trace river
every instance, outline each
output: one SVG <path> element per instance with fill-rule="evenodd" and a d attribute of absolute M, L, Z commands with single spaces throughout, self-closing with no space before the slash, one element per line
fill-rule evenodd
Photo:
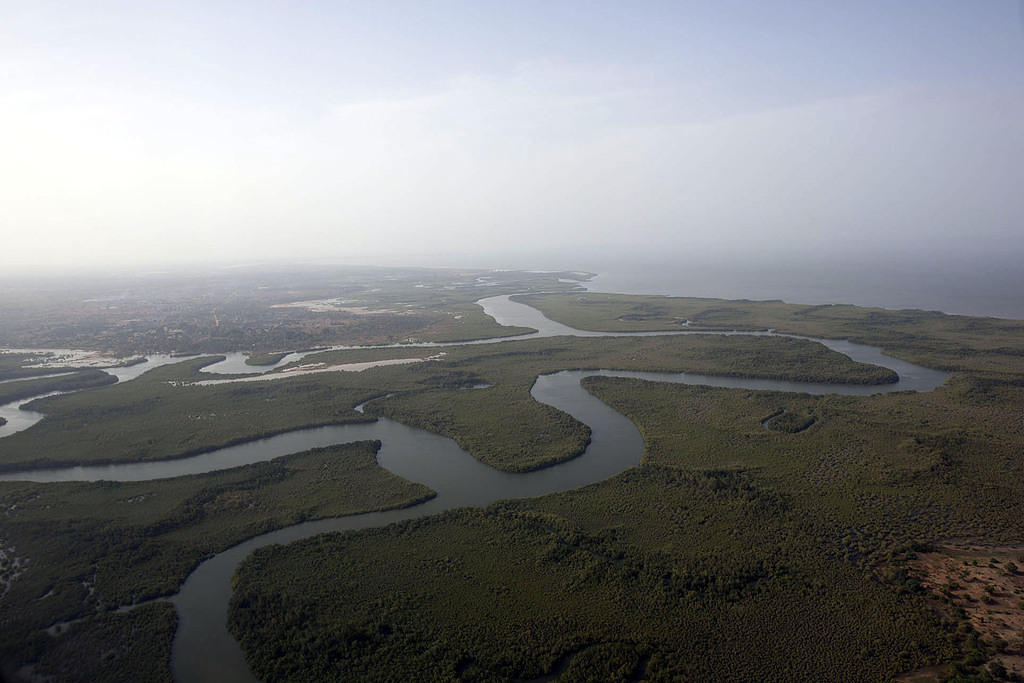
<path fill-rule="evenodd" d="M 424 484 L 438 493 L 434 499 L 409 508 L 307 522 L 251 538 L 201 563 L 188 577 L 177 594 L 169 598 L 178 610 L 179 622 L 173 649 L 172 668 L 176 681 L 254 681 L 238 645 L 226 628 L 232 576 L 237 565 L 255 549 L 272 544 L 287 543 L 321 533 L 372 528 L 465 506 L 483 506 L 500 499 L 530 497 L 575 488 L 608 478 L 641 462 L 644 441 L 633 423 L 581 388 L 579 380 L 592 375 L 639 378 L 655 381 L 770 390 L 861 395 L 904 390 L 928 391 L 942 384 L 948 375 L 889 357 L 874 348 L 837 340 L 815 340 L 858 361 L 876 364 L 895 370 L 900 378 L 897 383 L 871 386 L 826 384 L 720 377 L 694 374 L 609 371 L 566 371 L 538 377 L 531 391 L 533 398 L 565 412 L 592 428 L 591 442 L 581 456 L 563 463 L 526 474 L 503 473 L 481 463 L 448 439 L 383 418 L 371 423 L 304 429 L 175 461 L 33 471 L 7 474 L 2 479 L 26 479 L 38 481 L 95 480 L 143 480 L 211 471 L 269 459 L 318 446 L 367 439 L 380 439 L 379 465 L 410 481 Z M 539 332 L 516 338 L 534 338 L 561 335 L 588 336 L 646 336 L 660 333 L 607 333 L 578 331 L 547 319 L 539 311 L 503 296 L 480 300 L 484 310 L 502 324 L 532 327 Z M 253 372 L 253 366 L 222 368 Z M 472 343 L 496 343 L 507 339 L 480 340 Z M 421 344 L 425 346 L 450 346 L 455 344 Z"/>

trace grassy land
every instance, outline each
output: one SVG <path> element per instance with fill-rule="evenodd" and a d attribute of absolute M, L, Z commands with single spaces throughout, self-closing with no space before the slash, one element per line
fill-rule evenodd
<path fill-rule="evenodd" d="M 368 412 L 450 437 L 466 450 L 487 464 L 504 471 L 527 471 L 551 465 L 579 455 L 589 442 L 590 428 L 562 412 L 531 399 L 528 383 L 480 389 L 440 389 L 403 394 L 371 403 L 367 408 Z"/>
<path fill-rule="evenodd" d="M 557 673 L 561 680 L 887 680 L 913 670 L 961 681 L 987 679 L 1024 655 L 1024 642 L 989 637 L 954 600 L 928 589 L 915 564 L 917 554 L 949 539 L 968 539 L 978 550 L 1024 546 L 1023 379 L 1012 322 L 976 320 L 996 340 L 975 336 L 970 319 L 939 320 L 912 345 L 899 323 L 892 328 L 909 356 L 926 348 L 938 365 L 961 368 L 944 387 L 924 394 L 905 392 L 862 397 L 804 395 L 590 378 L 584 386 L 639 425 L 646 450 L 640 467 L 583 489 L 352 534 L 322 537 L 258 552 L 241 566 L 230 619 L 256 673 L 268 680 L 335 678 L 450 680 L 510 680 Z M 719 355 L 700 356 L 702 337 L 617 340 L 543 340 L 499 348 L 457 350 L 443 365 L 455 380 L 491 382 L 489 390 L 446 388 L 440 366 L 415 368 L 414 373 L 434 372 L 435 384 L 370 405 L 401 418 L 463 439 L 488 417 L 500 404 L 520 404 L 528 373 L 569 367 L 672 368 L 702 363 L 722 369 L 785 373 L 809 347 L 788 350 L 766 339 L 726 338 Z M 755 351 L 778 354 L 757 364 L 741 359 Z M 516 386 L 520 398 L 493 390 Z M 825 363 L 840 374 L 854 368 Z M 1024 611 L 1004 600 L 999 609 Z"/>
<path fill-rule="evenodd" d="M 873 564 L 886 562 L 889 553 L 921 542 L 968 535 L 994 543 L 1012 543 L 1024 537 L 1024 462 L 1019 458 L 1024 439 L 1018 432 L 1019 411 L 1009 401 L 1012 391 L 994 392 L 982 397 L 965 377 L 925 395 L 902 392 L 871 397 L 809 396 L 658 384 L 607 378 L 586 379 L 587 388 L 638 424 L 646 440 L 645 462 L 695 471 L 727 469 L 751 473 L 763 485 L 811 505 L 807 517 L 831 527 L 834 553 L 851 562 Z M 813 414 L 818 422 L 799 433 L 772 432 L 761 427 L 761 419 L 781 408 L 797 414 Z"/>
<path fill-rule="evenodd" d="M 767 429 L 792 434 L 798 433 L 807 429 L 817 423 L 817 418 L 814 414 L 813 410 L 795 412 L 782 410 L 777 414 L 771 416 L 765 419 L 762 423 Z"/>
<path fill-rule="evenodd" d="M 10 383 L 0 384 L 0 405 L 54 391 L 76 391 L 89 388 L 93 388 L 115 383 L 117 378 L 98 369 L 86 369 L 73 374 L 50 378 L 28 379 Z"/>
<path fill-rule="evenodd" d="M 584 368 L 649 369 L 760 377 L 792 377 L 814 381 L 889 382 L 892 372 L 855 362 L 818 344 L 802 340 L 741 337 L 683 336 L 666 338 L 608 339 L 561 338 L 448 348 L 441 360 L 402 367 L 378 368 L 358 373 L 337 372 L 273 381 L 185 387 L 183 383 L 212 377 L 197 370 L 214 359 L 205 357 L 157 368 L 134 380 L 99 389 L 31 402 L 30 406 L 48 416 L 32 428 L 0 439 L 0 470 L 73 464 L 154 460 L 179 457 L 296 428 L 369 420 L 351 408 L 369 398 L 395 392 L 396 397 L 371 404 L 370 410 L 453 437 L 477 457 L 502 469 L 521 472 L 577 454 L 588 438 L 586 428 L 561 413 L 536 403 L 528 393 L 538 373 Z M 306 362 L 348 363 L 377 358 L 424 357 L 438 350 L 421 349 L 373 349 L 320 353 Z M 490 388 L 470 391 L 462 388 L 474 383 L 490 383 Z M 499 419 L 501 415 L 518 415 L 517 421 Z M 496 443 L 493 428 L 505 438 Z"/>
<path fill-rule="evenodd" d="M 46 418 L 31 428 L 0 440 L 0 469 L 54 466 L 62 464 L 157 460 L 192 454 L 232 443 L 263 437 L 287 430 L 318 425 L 365 421 L 369 418 L 353 411 L 351 407 L 380 392 L 375 388 L 337 386 L 332 377 L 314 380 L 299 378 L 278 382 L 241 383 L 210 386 L 178 386 L 173 383 L 197 378 L 196 370 L 211 359 L 201 358 L 155 369 L 134 380 L 95 390 L 34 401 L 30 406 L 47 414 Z"/>
<path fill-rule="evenodd" d="M 230 621 L 257 675 L 266 680 L 508 680 L 532 678 L 562 667 L 563 680 L 626 681 L 645 673 L 647 680 L 882 680 L 902 667 L 926 663 L 949 652 L 946 635 L 918 599 L 904 597 L 853 568 L 816 558 L 813 549 L 787 541 L 784 522 L 764 519 L 774 504 L 729 478 L 684 475 L 653 469 L 626 475 L 575 495 L 591 503 L 612 502 L 621 528 L 655 516 L 655 510 L 644 510 L 646 498 L 672 510 L 677 525 L 681 514 L 707 517 L 723 530 L 730 523 L 746 530 L 727 547 L 707 543 L 715 552 L 698 562 L 688 562 L 665 550 L 621 540 L 614 527 L 590 534 L 562 517 L 500 505 L 485 511 L 461 511 L 419 522 L 347 535 L 332 535 L 257 552 L 239 570 Z M 752 541 L 762 543 L 755 557 L 744 556 L 737 544 Z M 782 539 L 787 556 L 771 557 Z"/>
<path fill-rule="evenodd" d="M 560 670 L 565 680 L 626 680 L 642 671 L 650 680 L 883 680 L 926 665 L 996 652 L 961 619 L 936 612 L 928 593 L 907 573 L 912 552 L 942 538 L 969 536 L 984 544 L 1019 544 L 1024 538 L 1023 437 L 1005 438 L 1019 420 L 1019 407 L 992 408 L 1012 395 L 1003 391 L 980 395 L 966 378 L 926 395 L 902 393 L 870 397 L 822 397 L 591 378 L 586 387 L 639 424 L 647 446 L 642 466 L 585 489 L 342 536 L 328 536 L 258 552 L 241 567 L 230 621 L 258 674 L 270 680 L 352 677 L 386 680 L 417 674 L 421 680 L 509 680 Z M 761 421 L 780 410 L 816 416 L 816 423 L 796 434 L 766 430 Z"/>
<path fill-rule="evenodd" d="M 682 329 L 682 321 L 689 321 L 688 329 L 776 330 L 780 332 L 827 338 L 841 338 L 882 347 L 892 354 L 926 366 L 949 371 L 1004 372 L 1024 373 L 1024 321 L 948 315 L 934 311 L 877 309 L 845 305 L 806 306 L 773 301 L 751 301 L 587 293 L 513 297 L 540 309 L 550 318 L 581 329 L 618 331 Z"/>
<path fill-rule="evenodd" d="M 290 352 L 259 352 L 250 354 L 246 357 L 245 364 L 253 366 L 270 366 L 276 364 Z"/>
<path fill-rule="evenodd" d="M 931 664 L 956 662 L 968 676 L 996 650 L 958 611 L 943 608 L 914 576 L 914 551 L 948 538 L 969 538 L 982 547 L 1024 545 L 1023 371 L 1013 322 L 814 306 L 799 316 L 773 303 L 768 307 L 806 334 L 855 337 L 958 372 L 934 393 L 846 397 L 742 391 L 593 378 L 586 387 L 639 425 L 647 446 L 642 466 L 584 489 L 343 536 L 328 536 L 258 552 L 242 569 L 230 619 L 259 674 L 273 680 L 337 678 L 504 680 L 556 672 L 565 680 L 795 680 L 881 680 Z M 528 392 L 537 373 L 590 368 L 657 370 L 873 384 L 891 380 L 891 373 L 860 365 L 805 339 L 694 336 L 619 339 L 558 338 L 445 349 L 444 359 L 412 365 L 256 383 L 193 387 L 170 384 L 195 379 L 204 358 L 158 369 L 134 381 L 37 403 L 49 416 L 31 429 L 0 440 L 0 463 L 172 457 L 299 426 L 364 419 L 351 406 L 390 393 L 366 408 L 453 437 L 483 461 L 508 470 L 530 469 L 567 457 L 586 440 L 582 425 L 534 402 Z M 139 484 L 0 484 L 2 547 L 31 560 L 0 603 L 0 631 L 9 660 L 50 651 L 53 642 L 32 634 L 48 623 L 173 590 L 196 560 L 244 536 L 309 515 L 345 514 L 328 482 L 316 487 L 322 454 L 312 453 L 307 466 L 268 463 L 250 470 Z M 425 349 L 369 349 L 320 354 L 316 360 L 338 363 L 434 353 Z M 346 483 L 344 488 L 371 497 L 389 484 L 370 478 Z M 760 303 L 730 302 L 733 308 L 770 318 Z M 741 314 L 719 311 L 703 318 L 707 325 Z M 425 493 L 400 482 L 403 501 Z"/>
<path fill-rule="evenodd" d="M 366 411 L 450 437 L 481 461 L 504 471 L 527 471 L 554 464 L 581 453 L 589 439 L 589 429 L 565 414 L 533 400 L 529 393 L 537 374 L 569 369 L 648 369 L 697 372 L 734 376 L 793 377 L 815 381 L 883 382 L 891 378 L 891 371 L 856 363 L 815 343 L 802 340 L 741 337 L 680 336 L 667 338 L 603 339 L 551 339 L 450 350 L 444 361 L 411 367 L 408 377 L 416 379 L 419 388 L 371 403 Z M 348 356 L 323 354 L 336 362 Z M 479 389 L 466 388 L 478 384 L 490 385 Z"/>
<path fill-rule="evenodd" d="M 864 384 L 886 384 L 897 380 L 896 374 L 886 368 L 854 362 L 847 357 L 815 342 L 793 338 L 708 335 L 681 335 L 623 338 L 598 338 L 560 337 L 438 349 L 410 347 L 342 350 L 322 352 L 305 357 L 300 363 L 341 364 L 393 358 L 425 357 L 444 353 L 438 366 L 462 367 L 481 365 L 476 371 L 497 377 L 511 373 L 523 377 L 566 369 L 608 369 L 703 373 L 724 376 L 765 378 L 827 383 Z M 435 366 L 420 366 L 418 371 Z"/>
<path fill-rule="evenodd" d="M 532 328 L 498 325 L 493 318 L 489 316 L 473 301 L 466 301 L 459 303 L 451 303 L 443 309 L 445 316 L 425 328 L 409 339 L 413 341 L 453 342 L 477 339 L 513 336 L 533 332 Z"/>
<path fill-rule="evenodd" d="M 39 639 L 34 645 L 38 650 L 35 662 L 27 669 L 37 679 L 87 683 L 94 681 L 139 681 L 171 683 L 170 655 L 177 622 L 177 615 L 171 603 L 156 603 L 142 606 L 123 614 L 107 613 L 72 625 L 56 638 Z"/>
<path fill-rule="evenodd" d="M 324 351 L 307 355 L 299 360 L 283 366 L 273 372 L 278 372 L 301 365 L 319 364 L 330 365 L 367 362 L 371 361 L 404 358 L 424 358 L 441 353 L 445 353 L 446 349 L 435 349 L 427 347 L 410 347 L 358 348 L 337 351 Z"/>
<path fill-rule="evenodd" d="M 42 484 L 15 482 L 0 483 L 0 497 L 4 514 L 0 534 L 9 556 L 27 559 L 28 570 L 13 578 L 0 606 L 0 644 L 4 661 L 22 663 L 55 646 L 53 640 L 38 631 L 56 622 L 94 615 L 99 611 L 174 592 L 199 561 L 254 535 L 307 520 L 406 506 L 433 497 L 429 488 L 400 479 L 379 467 L 374 459 L 379 443 L 360 442 L 289 455 L 267 462 L 217 472 L 155 481 Z"/>
<path fill-rule="evenodd" d="M 48 368 L 26 367 L 26 366 L 46 360 L 50 357 L 45 353 L 0 352 L 0 380 L 17 379 L 42 376 L 66 372 L 66 368 Z"/>

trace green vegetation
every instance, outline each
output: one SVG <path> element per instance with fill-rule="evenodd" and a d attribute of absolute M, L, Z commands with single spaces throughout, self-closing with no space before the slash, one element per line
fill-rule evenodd
<path fill-rule="evenodd" d="M 95 390 L 33 401 L 27 405 L 48 415 L 34 427 L 0 439 L 0 469 L 9 470 L 70 464 L 157 460 L 198 453 L 225 445 L 260 438 L 300 427 L 367 421 L 367 417 L 351 410 L 353 406 L 380 392 L 376 389 L 336 387 L 329 377 L 322 379 L 297 378 L 275 382 L 235 383 L 211 386 L 180 386 L 181 382 L 208 378 L 197 374 L 198 368 L 215 360 L 207 357 L 153 369 L 135 380 Z"/>
<path fill-rule="evenodd" d="M 26 559 L 27 571 L 2 577 L 9 587 L 3 597 L 0 615 L 0 656 L 5 661 L 31 662 L 36 655 L 41 629 L 58 622 L 87 617 L 86 624 L 95 621 L 97 612 L 175 592 L 188 573 L 202 560 L 251 536 L 307 520 L 413 505 L 435 495 L 424 486 L 407 482 L 377 466 L 375 456 L 380 442 L 358 442 L 285 456 L 271 461 L 217 472 L 155 481 L 39 484 L 23 482 L 0 482 L 0 500 L 3 506 L 2 544 L 8 556 Z"/>
<path fill-rule="evenodd" d="M 463 448 L 485 463 L 500 470 L 518 472 L 533 470 L 575 457 L 582 453 L 589 441 L 590 429 L 561 411 L 533 400 L 529 395 L 529 386 L 513 385 L 472 390 L 443 388 L 401 395 L 373 402 L 367 406 L 367 412 L 386 417 L 452 438 Z"/>
<path fill-rule="evenodd" d="M 35 353 L 0 351 L 0 381 L 5 380 L 27 378 L 67 372 L 67 368 L 59 368 L 27 367 L 27 366 L 43 362 L 51 358 L 49 354 L 42 352 Z"/>
<path fill-rule="evenodd" d="M 245 365 L 258 366 L 270 366 L 276 364 L 290 352 L 266 352 L 258 353 L 250 353 L 245 360 Z"/>
<path fill-rule="evenodd" d="M 969 536 L 984 544 L 1020 543 L 1024 536 L 1024 473 L 1019 432 L 1019 408 L 993 411 L 963 378 L 930 394 L 899 393 L 869 397 L 824 397 L 662 384 L 598 377 L 585 380 L 588 389 L 639 424 L 647 449 L 642 466 L 584 489 L 341 536 L 329 536 L 259 551 L 241 567 L 230 620 L 257 674 L 269 680 L 310 680 L 348 676 L 373 680 L 402 679 L 416 672 L 420 680 L 504 680 L 537 676 L 561 667 L 565 679 L 628 680 L 640 670 L 651 680 L 885 680 L 902 672 L 957 658 L 975 642 L 961 620 L 936 615 L 926 592 L 901 569 L 914 551 L 940 538 Z M 796 415 L 815 415 L 819 423 L 798 434 L 765 430 L 762 420 L 781 409 Z"/>
<path fill-rule="evenodd" d="M 762 421 L 763 425 L 770 430 L 794 434 L 805 430 L 817 423 L 817 419 L 812 413 L 795 412 L 780 410 Z"/>
<path fill-rule="evenodd" d="M 923 395 L 904 392 L 862 397 L 820 396 L 662 384 L 599 377 L 586 380 L 587 389 L 636 422 L 645 440 L 641 466 L 586 488 L 345 535 L 331 535 L 257 552 L 240 568 L 230 621 L 258 675 L 270 680 L 323 679 L 505 680 L 555 674 L 562 680 L 882 680 L 941 664 L 961 678 L 1001 674 L 994 652 L 1018 654 L 1019 642 L 992 642 L 916 574 L 913 555 L 946 539 L 966 539 L 980 547 L 1024 547 L 1023 326 L 1016 322 L 835 306 L 574 294 L 536 297 L 548 315 L 579 327 L 638 328 L 762 328 L 871 342 L 913 360 L 956 372 L 945 386 Z M 856 363 L 811 341 L 788 338 L 689 335 L 639 338 L 555 338 L 449 348 L 438 359 L 415 364 L 258 382 L 194 386 L 206 357 L 156 369 L 131 382 L 33 402 L 48 417 L 27 431 L 0 439 L 0 467 L 171 458 L 300 427 L 371 419 L 375 413 L 453 437 L 480 460 L 507 471 L 525 471 L 571 457 L 586 444 L 588 428 L 529 396 L 536 375 L 570 369 L 655 370 L 873 385 L 893 381 L 892 372 Z M 142 652 L 127 678 L 166 676 L 167 625 L 157 605 L 118 615 L 103 610 L 172 592 L 198 561 L 248 536 L 305 519 L 411 504 L 431 492 L 380 471 L 366 443 L 291 456 L 237 470 L 137 484 L 0 484 L 0 660 L 60 678 L 73 652 L 123 642 L 111 662 L 88 660 L 81 668 L 91 678 L 117 677 L 128 663 L 120 652 Z M 275 312 L 239 328 L 248 304 L 217 312 L 218 324 L 190 331 L 189 347 L 292 348 L 301 340 L 441 337 L 490 326 L 469 300 L 480 289 L 446 280 L 388 285 L 352 304 L 411 313 L 330 316 L 284 308 L 289 324 L 274 328 Z M 437 349 L 401 348 L 321 352 L 302 361 L 333 364 L 434 355 Z M 320 293 L 275 290 L 275 303 L 340 295 L 326 284 Z M 979 604 L 1012 610 L 1011 597 L 980 591 Z M 43 636 L 42 627 L 82 618 L 61 637 Z M 503 294 L 514 277 L 483 293 Z M 265 342 L 240 344 L 271 328 Z M 373 397 L 364 416 L 351 408 Z M 1012 572 L 1003 558 L 992 571 Z M 268 311 L 269 297 L 250 310 Z"/>
<path fill-rule="evenodd" d="M 170 661 L 171 649 L 177 623 L 177 615 L 172 604 L 160 602 L 141 606 L 126 613 L 106 613 L 71 625 L 54 637 L 39 636 L 33 643 L 38 653 L 29 670 L 38 679 L 88 683 L 95 681 L 124 681 L 171 682 Z"/>
<path fill-rule="evenodd" d="M 0 470 L 176 458 L 297 428 L 371 420 L 351 408 L 368 399 L 392 392 L 397 396 L 371 404 L 367 410 L 453 437 L 479 459 L 509 471 L 521 471 L 563 460 L 579 452 L 588 437 L 587 429 L 572 419 L 534 401 L 528 392 L 538 374 L 566 369 L 606 368 L 701 372 L 731 376 L 792 377 L 814 381 L 887 382 L 892 372 L 853 361 L 816 343 L 799 339 L 695 336 L 602 339 L 559 338 L 448 348 L 439 360 L 404 366 L 382 367 L 355 373 L 337 372 L 268 381 L 199 386 L 187 383 L 218 377 L 197 371 L 218 359 L 204 356 L 151 370 L 135 380 L 95 390 L 33 401 L 29 406 L 46 414 L 46 418 L 32 428 L 0 439 Z M 345 363 L 384 358 L 426 357 L 433 348 L 351 350 L 316 354 L 303 362 Z M 484 382 L 493 386 L 470 391 L 464 387 Z M 519 416 L 519 420 L 503 420 L 502 415 Z"/>
<path fill-rule="evenodd" d="M 500 326 L 475 303 L 475 297 L 482 294 L 476 291 L 473 298 L 447 304 L 441 309 L 443 314 L 422 329 L 404 339 L 394 341 L 410 341 L 455 342 L 486 338 L 507 337 L 533 332 L 533 328 Z"/>
<path fill-rule="evenodd" d="M 835 539 L 834 553 L 859 564 L 881 563 L 900 549 L 936 539 L 968 536 L 992 543 L 1013 543 L 1024 535 L 1023 462 L 1016 409 L 992 410 L 987 399 L 972 398 L 972 386 L 962 378 L 926 394 L 900 392 L 869 397 L 827 396 L 820 397 L 649 383 L 608 378 L 589 378 L 584 386 L 638 424 L 645 438 L 645 462 L 689 470 L 728 469 L 752 473 L 762 485 L 813 506 L 806 517 L 821 524 L 834 524 L 830 537 Z M 760 424 L 765 416 L 781 408 L 796 414 L 814 415 L 818 421 L 813 428 L 796 434 L 766 430 Z"/>
<path fill-rule="evenodd" d="M 853 568 L 823 561 L 811 546 L 789 543 L 778 503 L 728 476 L 688 476 L 653 468 L 634 472 L 575 494 L 540 499 L 587 505 L 589 513 L 600 503 L 611 503 L 617 525 L 589 533 L 565 518 L 512 505 L 495 505 L 485 511 L 464 510 L 425 520 L 346 535 L 331 535 L 255 552 L 239 569 L 229 622 L 257 675 L 265 680 L 510 680 L 537 677 L 562 665 L 565 680 L 632 680 L 643 672 L 650 680 L 883 680 L 903 667 L 917 666 L 950 652 L 944 633 L 917 598 L 908 599 Z M 632 522 L 685 525 L 690 514 L 696 518 L 682 540 L 698 539 L 711 554 L 694 561 L 679 552 L 627 541 Z M 759 542 L 753 554 L 744 554 L 741 543 Z M 669 520 L 655 519 L 659 507 L 672 514 Z M 735 524 L 739 538 L 729 538 L 727 523 Z M 712 528 L 702 528 L 697 520 L 711 516 Z"/>
<path fill-rule="evenodd" d="M 686 329 L 775 330 L 779 332 L 825 338 L 847 338 L 856 342 L 880 346 L 893 355 L 936 369 L 970 372 L 1019 372 L 1024 354 L 1024 321 L 948 315 L 935 311 L 877 309 L 845 305 L 806 306 L 773 301 L 751 301 L 587 293 L 513 297 L 540 309 L 550 318 L 580 329 L 617 331 L 636 330 L 679 330 L 684 321 L 690 321 Z"/>
<path fill-rule="evenodd" d="M 447 355 L 445 350 L 421 347 L 408 346 L 410 347 L 356 348 L 339 351 L 323 351 L 305 356 L 299 360 L 286 364 L 272 372 L 280 372 L 293 367 L 319 364 L 331 365 L 357 363 L 402 358 L 425 358 L 435 355 L 443 354 Z"/>
<path fill-rule="evenodd" d="M 795 338 L 709 335 L 691 335 L 609 338 L 555 337 L 512 342 L 431 349 L 427 348 L 387 348 L 328 351 L 307 356 L 298 364 L 321 363 L 330 365 L 393 358 L 426 357 L 441 353 L 438 363 L 410 367 L 415 372 L 431 372 L 433 367 L 468 368 L 482 376 L 528 378 L 531 384 L 537 374 L 568 369 L 607 369 L 697 373 L 736 377 L 750 377 L 813 382 L 875 385 L 895 382 L 898 378 L 891 370 L 857 362 L 816 342 Z"/>
<path fill-rule="evenodd" d="M 116 377 L 97 369 L 88 369 L 57 377 L 36 379 L 27 379 L 15 382 L 0 384 L 0 405 L 54 391 L 77 391 L 112 384 L 117 381 Z"/>
<path fill-rule="evenodd" d="M 697 372 L 720 375 L 775 377 L 793 376 L 814 381 L 836 381 L 837 377 L 866 383 L 888 381 L 892 372 L 857 363 L 816 343 L 794 339 L 742 337 L 691 336 L 609 339 L 561 338 L 451 349 L 443 361 L 411 366 L 406 376 L 417 381 L 417 388 L 369 404 L 366 411 L 447 436 L 485 463 L 503 471 L 522 472 L 548 466 L 579 455 L 589 441 L 589 429 L 563 413 L 533 400 L 529 392 L 537 375 L 567 369 L 648 369 Z M 349 362 L 345 351 L 319 355 L 324 361 Z M 467 389 L 485 383 L 486 388 Z"/>
<path fill-rule="evenodd" d="M 509 680 L 557 673 L 561 680 L 886 680 L 908 671 L 951 671 L 952 680 L 981 680 L 1004 665 L 988 658 L 1023 647 L 1019 643 L 987 642 L 962 612 L 945 608 L 940 597 L 924 588 L 911 563 L 915 553 L 947 538 L 967 538 L 984 548 L 1024 544 L 1024 437 L 1020 429 L 1024 374 L 1008 337 L 999 342 L 1005 350 L 988 354 L 984 342 L 965 333 L 959 340 L 964 368 L 940 389 L 923 394 L 904 392 L 858 397 L 722 389 L 600 377 L 585 379 L 586 388 L 637 423 L 646 443 L 641 466 L 587 488 L 340 536 L 328 536 L 256 552 L 239 570 L 230 623 L 257 674 L 271 680 L 338 678 L 448 680 Z M 810 347 L 775 345 L 780 339 L 721 337 L 721 355 L 702 356 L 703 336 L 617 340 L 548 340 L 453 351 L 443 364 L 411 369 L 423 387 L 367 406 L 468 442 L 474 423 L 484 424 L 500 403 L 520 404 L 527 374 L 571 367 L 653 367 L 670 370 L 707 362 L 706 371 L 786 373 Z M 494 387 L 473 391 L 446 388 L 442 368 L 463 373 L 454 380 L 487 382 Z M 752 352 L 774 354 L 755 365 L 741 359 Z M 942 345 L 925 337 L 916 348 L 941 350 Z M 834 377 L 854 368 L 825 362 Z M 944 363 L 960 352 L 944 350 Z"/>

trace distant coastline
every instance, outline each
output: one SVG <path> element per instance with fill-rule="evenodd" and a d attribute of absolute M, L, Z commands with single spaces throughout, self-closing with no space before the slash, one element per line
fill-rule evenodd
<path fill-rule="evenodd" d="M 597 276 L 580 284 L 589 291 L 631 294 L 656 294 L 677 296 L 764 300 L 780 299 L 789 303 L 808 304 L 845 304 L 893 309 L 938 310 L 948 314 L 1006 318 L 1024 320 L 1024 268 L 979 266 L 972 268 L 948 264 L 868 263 L 858 262 L 856 266 L 839 264 L 799 263 L 793 265 L 707 262 L 696 264 L 683 260 L 679 262 L 625 262 L 590 266 Z"/>

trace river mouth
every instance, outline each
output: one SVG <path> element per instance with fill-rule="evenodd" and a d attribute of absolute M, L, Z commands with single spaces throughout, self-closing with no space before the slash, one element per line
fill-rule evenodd
<path fill-rule="evenodd" d="M 321 533 L 364 529 L 435 514 L 456 507 L 483 506 L 501 499 L 531 497 L 576 488 L 608 478 L 640 463 L 645 445 L 635 424 L 584 390 L 579 381 L 588 376 L 626 377 L 661 382 L 820 394 L 868 395 L 901 390 L 929 391 L 942 384 L 948 375 L 885 356 L 880 350 L 843 341 L 815 340 L 856 360 L 891 368 L 901 377 L 897 383 L 882 385 L 821 384 L 676 373 L 633 372 L 609 370 L 565 371 L 538 376 L 530 392 L 535 399 L 563 411 L 591 428 L 591 442 L 580 457 L 525 474 L 503 473 L 482 463 L 447 438 L 382 418 L 372 422 L 297 430 L 180 460 L 9 473 L 0 479 L 42 481 L 148 480 L 212 471 L 257 462 L 316 447 L 367 439 L 381 440 L 378 463 L 393 474 L 430 487 L 438 494 L 433 499 L 408 508 L 314 521 L 286 527 L 245 541 L 199 564 L 171 600 L 178 610 L 179 622 L 172 653 L 172 670 L 177 681 L 255 681 L 236 642 L 226 628 L 232 576 L 237 565 L 255 549 L 274 543 L 287 543 Z M 618 333 L 582 332 L 550 321 L 537 310 L 503 296 L 480 301 L 486 311 L 500 323 L 534 327 L 538 332 L 516 338 L 535 338 L 571 334 L 578 336 L 649 336 L 667 333 Z M 497 338 L 468 343 L 498 343 L 515 338 Z M 459 344 L 418 344 L 433 347 Z"/>

